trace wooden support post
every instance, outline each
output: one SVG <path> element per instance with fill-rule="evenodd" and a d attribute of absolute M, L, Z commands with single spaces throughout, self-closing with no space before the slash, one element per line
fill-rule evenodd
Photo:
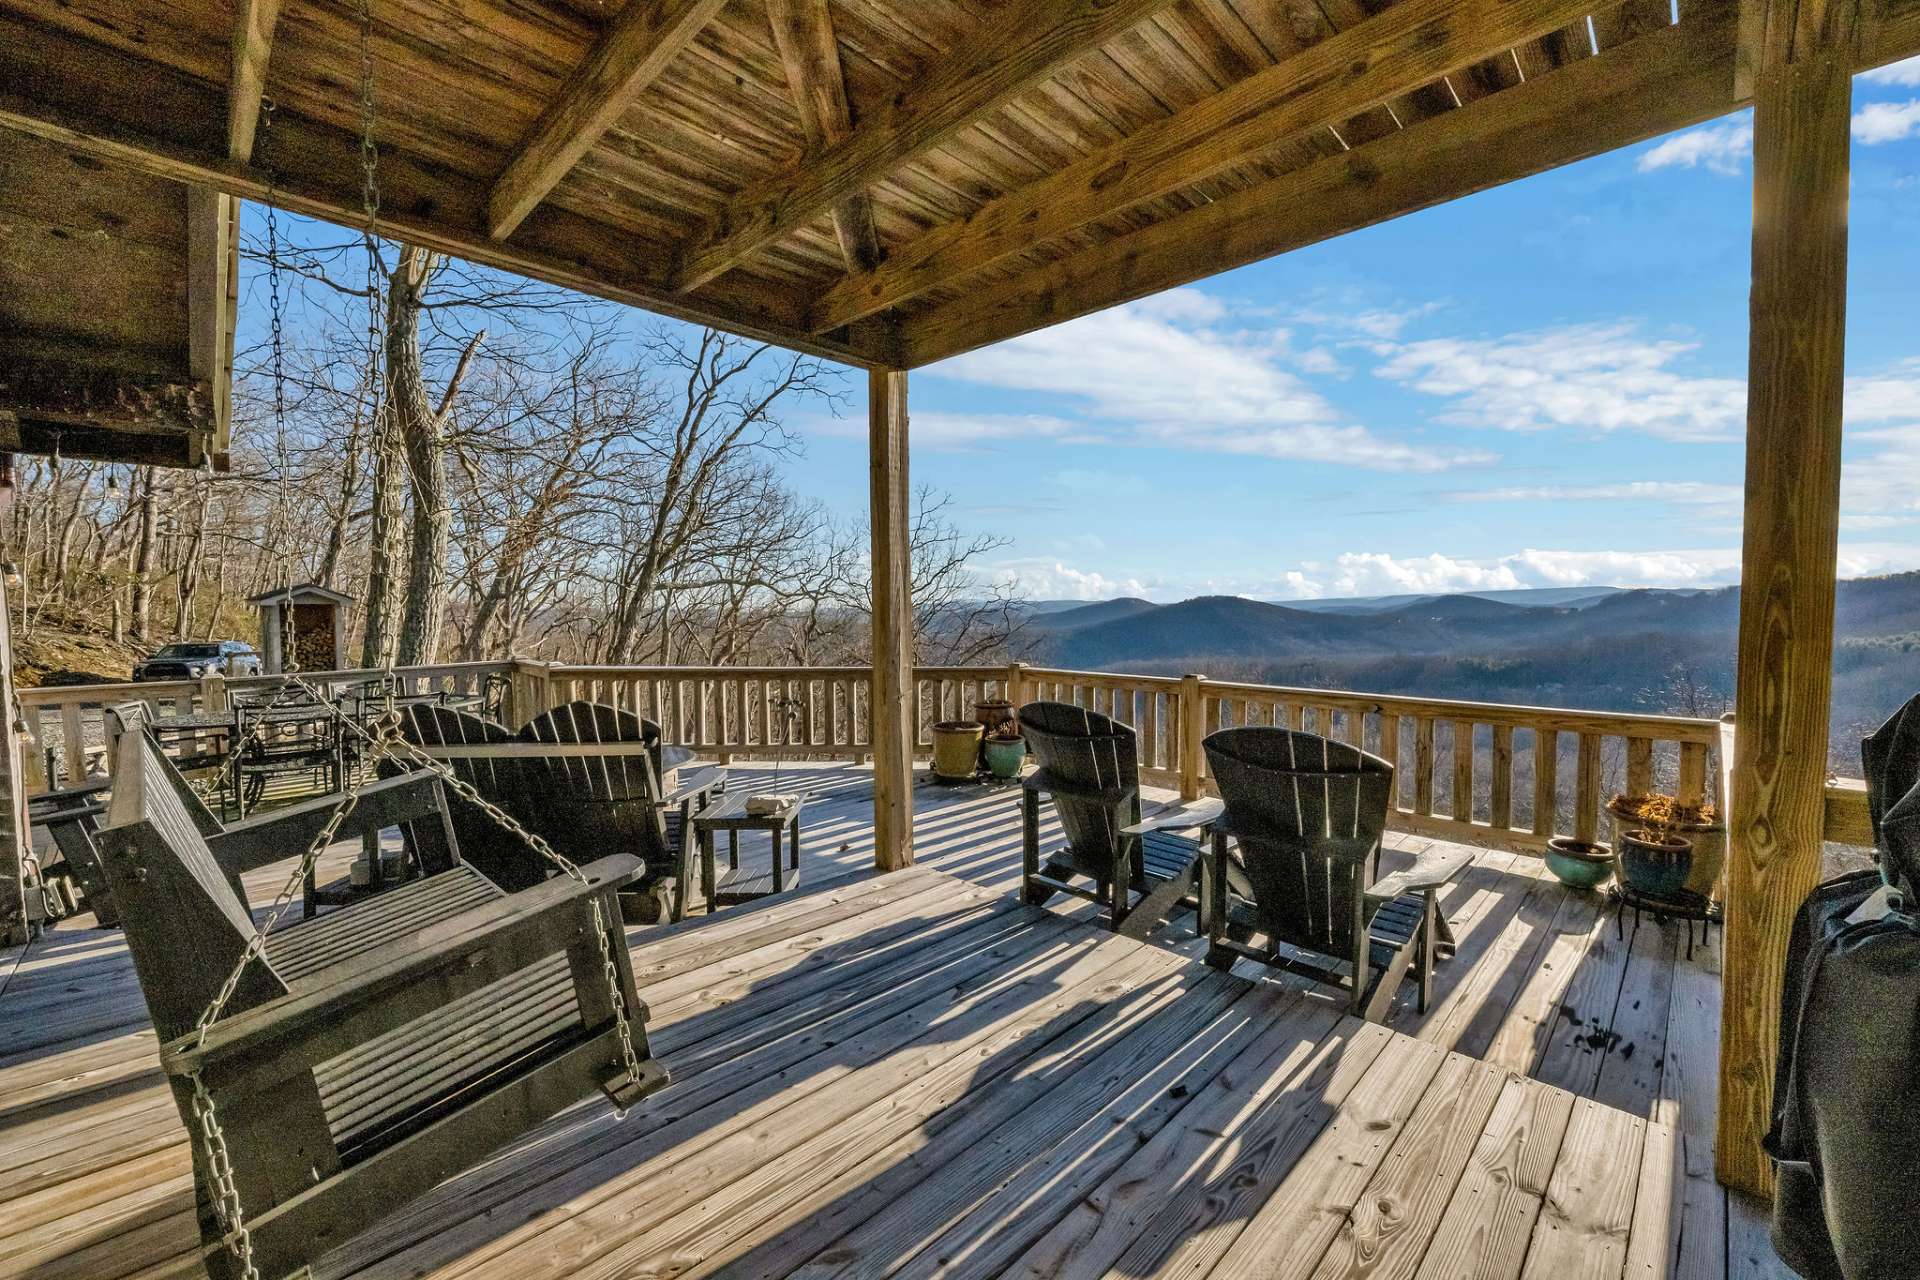
<path fill-rule="evenodd" d="M 1742 28 L 1755 34 L 1754 201 L 1745 507 L 1732 785 L 1716 1165 L 1721 1182 L 1760 1194 L 1769 1191 L 1773 1174 L 1759 1143 L 1768 1126 L 1786 948 L 1793 915 L 1820 877 L 1824 785 L 1828 748 L 1841 452 L 1851 74 L 1858 16 L 1852 0 L 1748 0 L 1764 4 L 1764 14 Z"/>
<path fill-rule="evenodd" d="M 1015 661 L 1009 663 L 1005 678 L 1005 684 L 1002 690 L 1002 697 L 1013 704 L 1016 712 L 1022 701 L 1022 688 L 1025 682 L 1025 663 Z"/>
<path fill-rule="evenodd" d="M 912 759 L 916 730 L 909 539 L 908 428 L 908 376 L 905 371 L 873 370 L 869 376 L 870 506 L 872 594 L 872 685 L 871 726 L 874 754 L 875 863 L 884 872 L 912 864 Z"/>
<path fill-rule="evenodd" d="M 15 690 L 13 680 L 13 658 L 5 583 L 0 581 L 0 710 L 5 729 L 4 744 L 0 746 L 0 770 L 5 771 L 0 798 L 5 814 L 0 816 L 0 946 L 18 945 L 28 940 L 27 928 L 25 855 L 30 847 L 26 797 L 27 792 L 20 738 L 14 727 Z M 0 515 L 12 504 L 11 486 L 0 492 Z"/>
<path fill-rule="evenodd" d="M 1179 767 L 1181 796 L 1184 801 L 1199 799 L 1203 793 L 1202 771 L 1204 764 L 1203 742 L 1208 728 L 1205 722 L 1204 675 L 1188 674 L 1183 679 L 1180 687 L 1178 721 L 1180 746 Z"/>

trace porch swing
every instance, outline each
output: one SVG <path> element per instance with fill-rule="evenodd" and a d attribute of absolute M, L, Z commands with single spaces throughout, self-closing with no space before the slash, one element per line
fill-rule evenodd
<path fill-rule="evenodd" d="M 202 1259 L 212 1280 L 255 1280 L 308 1274 L 318 1257 L 568 1106 L 602 1092 L 619 1114 L 669 1080 L 650 1052 L 615 895 L 643 869 L 639 858 L 619 854 L 577 866 L 402 737 L 392 701 L 365 726 L 335 706 L 341 730 L 361 740 L 364 758 L 317 832 L 305 805 L 286 831 L 289 853 L 312 833 L 279 895 L 257 920 L 189 808 L 186 789 L 152 734 L 127 731 L 117 744 L 112 799 L 100 844 L 138 978 L 161 1043 L 159 1057 L 191 1141 Z M 453 855 L 447 869 L 334 912 L 275 928 L 363 796 L 391 823 L 438 823 L 452 845 L 442 788 L 456 793 L 523 842 L 559 875 L 510 895 Z M 369 3 L 360 3 L 369 308 L 377 307 Z M 284 438 L 277 237 L 270 188 L 267 202 L 276 424 Z M 399 765 L 430 786 L 371 783 L 382 763 Z M 302 677 L 289 651 L 287 687 L 330 707 L 327 696 Z"/>

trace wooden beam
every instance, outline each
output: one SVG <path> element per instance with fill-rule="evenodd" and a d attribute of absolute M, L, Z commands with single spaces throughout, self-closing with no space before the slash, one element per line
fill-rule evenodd
<path fill-rule="evenodd" d="M 1729 849 L 1716 1169 L 1723 1183 L 1764 1195 L 1773 1176 L 1760 1142 L 1769 1125 L 1786 950 L 1793 915 L 1820 878 L 1828 748 L 1840 486 L 1851 93 L 1858 0 L 1771 0 L 1754 66 L 1754 184 L 1746 481 Z"/>
<path fill-rule="evenodd" d="M 752 184 L 734 197 L 706 236 L 688 248 L 674 282 L 682 291 L 696 289 L 725 273 L 769 243 L 802 228 L 849 196 L 862 192 L 913 157 L 940 144 L 1074 60 L 1110 42 L 1169 6 L 1172 0 L 1025 0 L 1002 7 L 998 17 L 839 143 L 803 162 L 798 168 Z"/>
<path fill-rule="evenodd" d="M 202 380 L 177 381 L 144 377 L 63 362 L 0 357 L 0 409 L 25 419 L 164 434 L 211 436 L 213 425 L 213 401 L 210 385 Z"/>
<path fill-rule="evenodd" d="M 229 442 L 233 330 L 229 273 L 238 268 L 232 255 L 234 222 L 239 204 L 233 198 L 208 186 L 196 185 L 187 188 L 187 281 L 189 369 L 194 378 L 209 385 L 213 399 L 213 429 L 204 443 L 204 452 L 215 457 L 227 454 Z"/>
<path fill-rule="evenodd" d="M 726 0 L 631 0 L 610 22 L 575 73 L 517 147 L 492 190 L 487 204 L 491 236 L 502 240 L 514 231 L 631 105 L 710 22 Z"/>
<path fill-rule="evenodd" d="M 1314 133 L 1586 14 L 1593 0 L 1403 0 L 1378 14 L 1033 182 L 1007 193 L 962 219 L 936 227 L 893 252 L 881 267 L 833 287 L 815 306 L 811 323 L 816 332 L 839 327 L 1132 206 L 1192 185 L 1288 140 L 1303 141 Z"/>
<path fill-rule="evenodd" d="M 768 0 L 768 13 L 774 40 L 780 55 L 809 146 L 815 153 L 846 138 L 853 126 L 845 79 L 827 0 Z M 836 235 L 849 271 L 869 270 L 880 260 L 880 246 L 869 197 L 863 191 L 838 201 L 832 211 Z"/>
<path fill-rule="evenodd" d="M 487 183 L 421 161 L 397 147 L 382 150 L 382 223 L 389 234 L 433 250 L 681 319 L 863 366 L 899 365 L 890 325 L 870 326 L 816 340 L 803 327 L 806 301 L 793 291 L 743 280 L 723 282 L 690 298 L 677 295 L 664 282 L 670 249 L 551 205 L 535 211 L 509 244 L 493 240 L 486 225 Z M 269 188 L 260 157 L 243 164 L 226 156 L 224 94 L 191 77 L 116 49 L 0 12 L 0 127 L 17 129 L 132 170 L 180 182 L 206 184 L 243 199 L 264 200 Z M 273 191 L 281 208 L 354 227 L 361 222 L 357 134 L 304 117 L 283 106 L 275 115 L 269 149 L 278 176 Z"/>
<path fill-rule="evenodd" d="M 914 367 L 1155 293 L 1715 117 L 1730 110 L 1731 9 L 1702 5 L 1686 21 L 1406 128 L 1033 270 L 908 318 L 902 328 L 906 362 Z"/>
<path fill-rule="evenodd" d="M 1151 294 L 1722 116 L 1736 108 L 1731 89 L 1734 8 L 1725 2 L 1690 6 L 1680 25 L 1663 28 L 1366 144 L 1113 239 L 909 317 L 902 325 L 903 360 L 913 368 Z M 1920 4 L 1869 31 L 1855 69 L 1865 70 L 1920 53 Z"/>
<path fill-rule="evenodd" d="M 913 664 L 908 465 L 908 376 L 904 371 L 874 370 L 869 375 L 870 508 L 872 597 L 872 681 L 870 714 L 874 758 L 875 864 L 883 872 L 912 864 L 912 759 L 917 723 Z"/>
<path fill-rule="evenodd" d="M 265 90 L 266 73 L 282 0 L 237 0 L 232 38 L 232 67 L 228 95 L 227 154 L 235 160 L 244 161 L 251 158 Z"/>

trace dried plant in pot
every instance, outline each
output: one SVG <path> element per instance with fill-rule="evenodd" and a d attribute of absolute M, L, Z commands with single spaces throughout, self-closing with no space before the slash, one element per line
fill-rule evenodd
<path fill-rule="evenodd" d="M 1643 795 L 1618 794 L 1606 806 L 1613 822 L 1615 847 L 1622 879 L 1634 889 L 1657 898 L 1670 898 L 1681 892 L 1708 898 L 1714 896 L 1724 861 L 1725 831 L 1711 805 L 1689 806 L 1680 804 L 1673 795 L 1655 793 Z"/>

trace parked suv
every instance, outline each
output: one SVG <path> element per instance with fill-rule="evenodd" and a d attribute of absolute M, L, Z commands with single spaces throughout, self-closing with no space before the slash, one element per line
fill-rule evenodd
<path fill-rule="evenodd" d="M 262 670 L 262 661 L 251 645 L 236 641 L 210 641 L 206 642 L 182 642 L 167 645 L 134 666 L 132 677 L 136 681 L 193 679 L 212 674 L 231 676 L 258 675 Z"/>

